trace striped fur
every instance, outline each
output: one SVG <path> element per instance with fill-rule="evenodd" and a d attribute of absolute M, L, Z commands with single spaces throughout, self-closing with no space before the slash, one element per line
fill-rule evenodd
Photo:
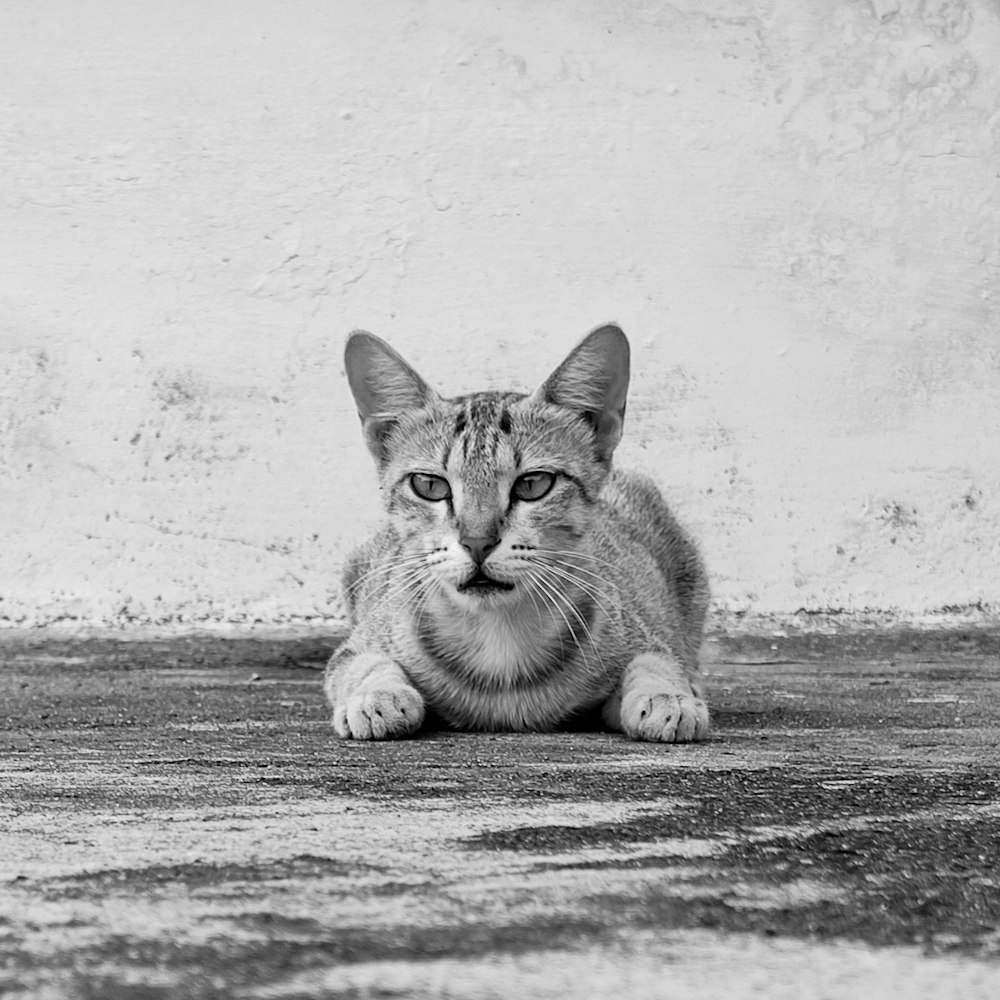
<path fill-rule="evenodd" d="M 598 709 L 607 725 L 639 740 L 684 741 L 702 738 L 709 728 L 697 661 L 708 597 L 705 573 L 696 548 L 677 524 L 655 486 L 645 478 L 611 469 L 611 457 L 621 435 L 629 368 L 628 342 L 617 327 L 605 326 L 587 336 L 535 393 L 485 392 L 444 400 L 386 343 L 361 331 L 349 337 L 345 363 L 369 448 L 377 462 L 387 519 L 348 561 L 344 582 L 353 632 L 328 665 L 325 684 L 336 732 L 344 738 L 393 738 L 418 730 L 429 708 L 445 724 L 466 729 L 547 730 L 577 714 Z M 552 485 L 543 496 L 524 499 L 526 481 Z M 449 495 L 432 500 L 421 494 L 428 482 Z"/>

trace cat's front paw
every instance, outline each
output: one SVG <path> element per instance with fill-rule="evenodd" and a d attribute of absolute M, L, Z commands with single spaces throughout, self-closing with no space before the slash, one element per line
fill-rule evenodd
<path fill-rule="evenodd" d="M 626 694 L 622 700 L 620 712 L 620 725 L 625 734 L 634 739 L 655 742 L 690 742 L 703 739 L 709 731 L 709 715 L 706 703 L 702 699 L 689 694 L 649 693 L 635 693 Z"/>
<path fill-rule="evenodd" d="M 342 738 L 383 740 L 404 737 L 416 731 L 423 722 L 425 714 L 424 702 L 420 694 L 412 687 L 400 684 L 384 689 L 364 690 L 348 697 L 345 703 L 334 706 L 333 725 L 336 732 Z"/>

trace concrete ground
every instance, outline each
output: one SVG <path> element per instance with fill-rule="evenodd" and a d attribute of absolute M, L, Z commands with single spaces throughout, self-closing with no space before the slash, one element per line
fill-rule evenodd
<path fill-rule="evenodd" d="M 995 632 L 895 633 L 889 636 L 757 638 L 707 644 L 715 731 L 705 744 L 679 747 L 638 744 L 601 731 L 534 735 L 429 733 L 413 741 L 379 744 L 339 742 L 328 726 L 316 668 L 331 642 L 201 638 L 114 641 L 9 634 L 0 641 L 0 995 L 11 998 L 137 998 L 644 997 L 1000 997 L 1000 643 Z"/>

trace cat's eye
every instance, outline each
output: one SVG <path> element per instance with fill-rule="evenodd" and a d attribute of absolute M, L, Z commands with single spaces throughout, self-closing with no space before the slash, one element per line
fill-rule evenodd
<path fill-rule="evenodd" d="M 556 478 L 554 474 L 542 471 L 525 473 L 514 482 L 512 493 L 516 499 L 524 501 L 535 501 L 541 499 L 552 489 Z"/>
<path fill-rule="evenodd" d="M 451 489 L 447 480 L 439 476 L 421 473 L 413 473 L 410 477 L 410 485 L 414 493 L 422 499 L 433 502 L 441 501 L 451 497 Z"/>

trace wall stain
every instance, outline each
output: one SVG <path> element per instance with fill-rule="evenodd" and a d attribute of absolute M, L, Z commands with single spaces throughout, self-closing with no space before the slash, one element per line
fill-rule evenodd
<path fill-rule="evenodd" d="M 895 502 L 891 502 L 884 505 L 877 516 L 878 520 L 885 522 L 891 527 L 899 529 L 918 525 L 917 511 L 914 507 Z"/>

